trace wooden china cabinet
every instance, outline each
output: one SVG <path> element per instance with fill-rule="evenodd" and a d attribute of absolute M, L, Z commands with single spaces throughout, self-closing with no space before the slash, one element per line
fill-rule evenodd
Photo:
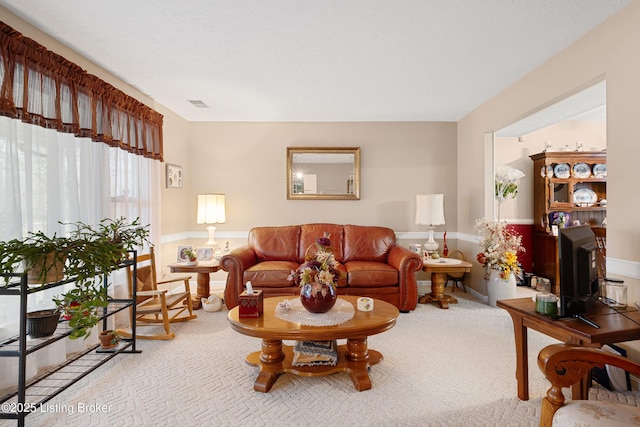
<path fill-rule="evenodd" d="M 567 226 L 572 225 L 576 220 L 583 224 L 588 224 L 594 227 L 601 227 L 606 215 L 606 151 L 592 152 L 544 152 L 530 156 L 534 164 L 533 170 L 534 192 L 533 263 L 533 273 L 550 279 L 553 292 L 557 294 L 559 290 L 559 270 L 557 237 L 552 234 L 552 224 L 559 223 L 560 228 L 563 217 Z"/>

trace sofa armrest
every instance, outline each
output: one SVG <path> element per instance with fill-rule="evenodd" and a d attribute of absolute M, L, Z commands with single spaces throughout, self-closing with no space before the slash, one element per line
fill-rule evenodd
<path fill-rule="evenodd" d="M 399 310 L 404 312 L 416 309 L 418 299 L 417 282 L 415 272 L 421 270 L 423 266 L 422 258 L 416 253 L 408 249 L 401 246 L 394 246 L 391 250 L 388 257 L 388 264 L 399 270 L 399 280 L 400 292 L 399 296 L 400 304 Z"/>
<path fill-rule="evenodd" d="M 221 258 L 220 265 L 224 271 L 228 272 L 224 295 L 224 300 L 225 304 L 229 310 L 239 304 L 238 297 L 244 290 L 244 271 L 257 263 L 256 255 L 252 247 L 244 246 L 235 249 Z"/>

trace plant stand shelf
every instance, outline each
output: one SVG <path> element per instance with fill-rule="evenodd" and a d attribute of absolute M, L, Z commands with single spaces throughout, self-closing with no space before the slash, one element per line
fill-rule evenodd
<path fill-rule="evenodd" d="M 0 341 L 0 357 L 18 357 L 18 384 L 0 396 L 0 403 L 10 411 L 0 411 L 0 419 L 15 419 L 20 427 L 24 427 L 26 416 L 32 412 L 46 410 L 46 403 L 65 390 L 116 356 L 122 354 L 136 354 L 142 352 L 136 349 L 135 328 L 134 322 L 132 338 L 122 340 L 112 349 L 102 349 L 99 344 L 93 345 L 67 358 L 64 362 L 50 368 L 27 381 L 26 374 L 27 356 L 70 335 L 73 329 L 69 327 L 68 322 L 61 319 L 53 335 L 32 343 L 27 342 L 26 325 L 27 295 L 73 282 L 73 278 L 35 288 L 27 286 L 27 272 L 19 274 L 20 281 L 10 283 L 6 286 L 0 286 L 0 297 L 4 295 L 20 295 L 20 330 L 19 334 Z M 110 299 L 109 305 L 99 310 L 102 330 L 107 329 L 107 319 L 119 312 L 130 309 L 135 319 L 135 293 L 132 299 Z M 133 251 L 131 260 L 125 262 L 118 266 L 114 270 L 128 266 L 132 266 L 135 281 L 137 258 L 136 252 Z M 103 289 L 107 292 L 107 277 L 105 277 Z"/>

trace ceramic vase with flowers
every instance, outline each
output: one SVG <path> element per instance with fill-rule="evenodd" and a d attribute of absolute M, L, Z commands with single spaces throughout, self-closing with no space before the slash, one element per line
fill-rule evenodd
<path fill-rule="evenodd" d="M 526 251 L 521 243 L 522 237 L 515 231 L 508 229 L 506 222 L 492 221 L 481 219 L 476 221 L 476 227 L 480 234 L 480 245 L 482 249 L 477 255 L 477 261 L 485 267 L 487 283 L 487 292 L 490 305 L 495 307 L 497 300 L 515 298 L 516 294 L 516 284 L 515 275 L 521 272 L 518 262 L 518 253 Z"/>
<path fill-rule="evenodd" d="M 330 247 L 330 234 L 325 232 L 323 237 L 317 239 L 316 243 L 307 248 L 305 255 L 305 262 L 295 271 L 291 271 L 289 278 L 301 287 L 300 300 L 303 306 L 309 311 L 313 313 L 324 313 L 330 310 L 334 305 L 337 299 L 337 294 L 336 285 L 341 273 L 338 268 L 338 264 Z"/>

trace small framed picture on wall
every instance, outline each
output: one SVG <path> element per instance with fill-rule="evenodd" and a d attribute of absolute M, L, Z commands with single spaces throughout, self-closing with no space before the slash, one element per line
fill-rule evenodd
<path fill-rule="evenodd" d="M 177 165 L 166 163 L 166 188 L 182 188 L 183 184 L 183 174 L 182 167 Z"/>

